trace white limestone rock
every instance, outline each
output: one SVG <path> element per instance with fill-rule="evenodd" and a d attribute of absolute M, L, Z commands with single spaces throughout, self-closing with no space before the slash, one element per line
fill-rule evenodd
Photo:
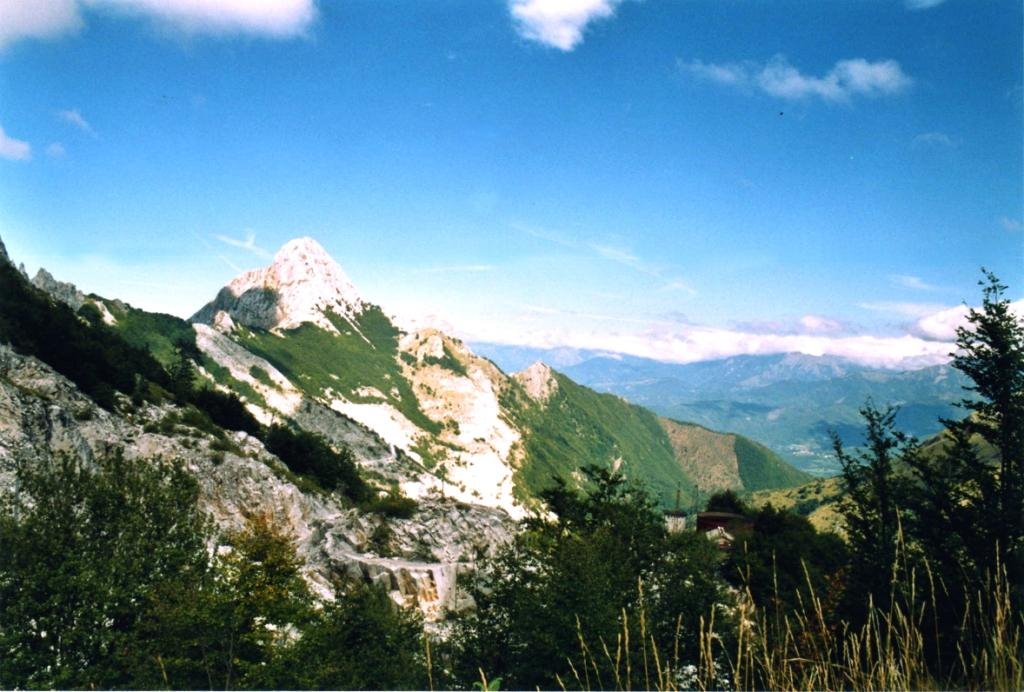
<path fill-rule="evenodd" d="M 545 403 L 558 388 L 558 383 L 554 376 L 550 367 L 541 361 L 537 361 L 526 369 L 514 375 L 515 379 L 523 386 L 529 396 L 536 401 Z"/>
<path fill-rule="evenodd" d="M 331 312 L 351 320 L 364 310 L 364 303 L 344 271 L 315 240 L 305 237 L 289 241 L 278 251 L 269 267 L 250 271 L 238 276 L 209 303 L 193 316 L 191 321 L 213 325 L 219 312 L 224 311 L 233 321 L 246 326 L 269 330 L 288 330 L 308 322 L 335 333 L 336 329 L 326 315 Z"/>

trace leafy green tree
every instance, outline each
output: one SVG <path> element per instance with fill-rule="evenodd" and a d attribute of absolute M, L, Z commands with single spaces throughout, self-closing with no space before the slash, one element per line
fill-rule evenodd
<path fill-rule="evenodd" d="M 741 498 L 737 494 L 733 489 L 727 489 L 715 493 L 710 496 L 706 505 L 706 511 L 713 512 L 725 512 L 739 514 L 748 514 L 748 508 Z"/>
<path fill-rule="evenodd" d="M 860 411 L 866 422 L 866 449 L 853 455 L 846 452 L 838 435 L 832 432 L 833 447 L 842 467 L 842 478 L 845 494 L 839 506 L 845 520 L 851 559 L 847 585 L 848 616 L 856 621 L 865 614 L 864 606 L 870 599 L 885 612 L 891 603 L 897 574 L 897 553 L 906 514 L 905 506 L 909 488 L 906 478 L 897 474 L 895 467 L 898 461 L 917 455 L 918 442 L 894 428 L 896 410 L 892 406 L 880 411 L 869 401 Z"/>
<path fill-rule="evenodd" d="M 722 595 L 715 577 L 716 561 L 703 537 L 668 537 L 663 519 L 647 493 L 616 474 L 593 467 L 584 470 L 590 492 L 581 495 L 560 482 L 542 495 L 556 519 L 529 519 L 519 536 L 482 569 L 472 592 L 478 608 L 457 623 L 454 639 L 459 650 L 454 665 L 460 684 L 468 685 L 480 680 L 480 669 L 512 688 L 553 687 L 561 680 L 573 680 L 567 660 L 580 657 L 581 639 L 600 654 L 604 642 L 613 650 L 623 626 L 636 627 L 643 611 L 649 632 L 665 638 L 659 646 L 672 647 L 679 617 L 684 618 L 683 649 L 692 642 L 695 659 L 697 622 Z M 610 682 L 609 662 L 598 656 Z M 644 639 L 632 629 L 636 646 Z M 623 623 L 624 611 L 631 623 Z"/>
<path fill-rule="evenodd" d="M 395 604 L 383 590 L 362 584 L 339 589 L 334 601 L 326 604 L 302 630 L 301 634 L 287 652 L 280 657 L 274 671 L 268 677 L 269 686 L 281 688 L 326 689 L 425 689 L 428 682 L 424 655 L 422 623 L 418 615 Z"/>
<path fill-rule="evenodd" d="M 975 533 L 967 539 L 982 549 L 977 566 L 994 573 L 997 561 L 1007 567 L 1011 583 L 1015 584 L 1016 606 L 1024 606 L 1024 320 L 1015 315 L 1005 294 L 1007 288 L 992 272 L 984 272 L 982 309 L 970 309 L 967 317 L 968 325 L 957 329 L 957 350 L 953 355 L 953 366 L 968 376 L 973 383 L 967 388 L 976 396 L 964 400 L 961 405 L 973 414 L 958 422 L 947 422 L 956 440 L 946 460 L 976 493 L 969 501 L 978 508 L 974 525 L 957 527 Z M 997 451 L 995 463 L 985 463 L 967 443 L 976 435 Z M 933 490 L 941 492 L 942 474 L 929 472 L 928 466 L 918 465 L 920 479 Z M 929 483 L 936 476 L 938 487 Z"/>
<path fill-rule="evenodd" d="M 204 579 L 208 569 L 208 526 L 196 508 L 197 484 L 180 466 L 143 460 L 129 460 L 117 453 L 86 462 L 65 455 L 52 460 L 18 460 L 15 477 L 15 492 L 0 503 L 0 687 L 112 687 L 136 685 L 131 670 L 153 643 L 141 635 L 144 606 L 157 588 L 187 592 Z"/>
<path fill-rule="evenodd" d="M 977 598 L 991 591 L 994 578 L 1003 578 L 1011 587 L 1012 604 L 1018 614 L 1024 607 L 1024 405 L 1024 320 L 1015 315 L 1005 294 L 1006 288 L 993 273 L 984 272 L 982 306 L 967 313 L 967 325 L 959 328 L 952 365 L 970 378 L 969 396 L 960 403 L 970 414 L 961 420 L 943 420 L 948 435 L 908 459 L 915 482 L 912 499 L 914 519 L 913 534 L 936 577 L 935 647 L 936 663 L 950 665 L 965 652 L 978 651 L 987 644 L 974 633 L 964 614 L 976 611 Z"/>
<path fill-rule="evenodd" d="M 289 643 L 312 617 L 313 599 L 300 572 L 300 562 L 291 541 L 267 516 L 259 515 L 248 519 L 246 530 L 229 537 L 233 549 L 218 561 L 219 590 L 212 607 L 220 643 L 216 654 L 217 666 L 224 688 L 264 688 L 274 686 L 267 676 Z"/>
<path fill-rule="evenodd" d="M 272 425 L 262 438 L 268 449 L 282 460 L 293 472 L 311 476 L 326 490 L 336 490 L 356 502 L 370 499 L 371 491 L 359 474 L 351 452 L 347 447 L 335 452 L 320 436 L 284 425 Z"/>
<path fill-rule="evenodd" d="M 843 582 L 842 574 L 848 558 L 845 542 L 835 534 L 817 531 L 807 518 L 776 508 L 769 504 L 758 511 L 753 517 L 752 531 L 739 533 L 723 565 L 726 577 L 735 587 L 748 589 L 755 603 L 771 615 L 787 615 L 799 610 L 803 604 L 811 604 L 812 595 L 832 611 L 838 605 Z"/>
<path fill-rule="evenodd" d="M 192 398 L 195 385 L 195 371 L 192 360 L 186 352 L 179 349 L 176 353 L 176 357 L 169 370 L 169 388 L 176 401 L 181 404 L 188 403 Z"/>
<path fill-rule="evenodd" d="M 214 423 L 226 430 L 240 430 L 255 436 L 262 436 L 262 429 L 258 422 L 234 393 L 227 393 L 208 387 L 200 387 L 191 396 L 192 403 L 198 408 L 206 413 Z"/>

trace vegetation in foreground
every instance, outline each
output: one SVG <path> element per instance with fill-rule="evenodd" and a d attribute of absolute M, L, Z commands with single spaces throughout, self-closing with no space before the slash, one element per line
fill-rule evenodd
<path fill-rule="evenodd" d="M 927 449 L 895 429 L 893 411 L 865 406 L 867 448 L 853 455 L 835 441 L 843 472 L 846 541 L 819 533 L 806 519 L 769 507 L 750 511 L 734 496 L 713 497 L 712 507 L 749 515 L 733 527 L 732 551 L 718 554 L 700 534 L 668 534 L 648 492 L 607 470 L 588 469 L 585 493 L 557 484 L 543 494 L 551 514 L 528 521 L 515 541 L 480 567 L 471 588 L 478 608 L 453 622 L 443 642 L 424 639 L 418 620 L 363 584 L 340 584 L 334 603 L 317 602 L 302 580 L 293 544 L 269 516 L 250 516 L 245 532 L 217 537 L 196 508 L 196 482 L 177 466 L 112 456 L 87 464 L 69 459 L 21 461 L 16 469 L 18 491 L 0 506 L 0 687 L 362 688 L 506 687 L 813 689 L 1022 689 L 1024 681 L 1024 323 L 1012 315 L 997 278 L 987 275 L 982 309 L 969 314 L 970 327 L 960 330 L 954 365 L 973 381 L 966 419 L 946 422 L 950 443 Z"/>

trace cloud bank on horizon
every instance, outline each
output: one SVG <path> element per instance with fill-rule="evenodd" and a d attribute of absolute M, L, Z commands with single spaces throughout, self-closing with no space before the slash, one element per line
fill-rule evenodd
<path fill-rule="evenodd" d="M 843 333 L 846 327 L 836 320 L 816 315 L 805 315 L 793 324 L 743 325 L 735 329 L 693 324 L 656 323 L 641 331 L 567 330 L 532 330 L 528 327 L 516 333 L 518 338 L 509 338 L 508 326 L 482 322 L 457 324 L 438 316 L 405 320 L 411 326 L 435 326 L 455 333 L 465 340 L 542 348 L 568 347 L 625 354 L 669 362 L 688 363 L 719 359 L 740 355 L 763 355 L 795 352 L 813 356 L 836 356 L 869 366 L 894 369 L 913 369 L 947 363 L 955 347 L 957 328 L 967 326 L 969 307 L 963 305 L 941 309 L 906 325 L 906 333 L 896 336 Z M 1011 302 L 1011 310 L 1024 320 L 1024 300 Z"/>

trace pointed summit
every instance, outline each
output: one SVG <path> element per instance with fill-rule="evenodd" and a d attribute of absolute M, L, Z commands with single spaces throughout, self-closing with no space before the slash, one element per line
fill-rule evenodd
<path fill-rule="evenodd" d="M 545 402 L 558 388 L 558 383 L 551 368 L 539 359 L 527 368 L 514 375 L 515 379 L 523 386 L 529 396 L 536 401 Z"/>
<path fill-rule="evenodd" d="M 217 297 L 193 316 L 192 321 L 213 325 L 232 323 L 217 315 L 224 312 L 235 323 L 263 329 L 292 329 L 308 321 L 330 331 L 337 331 L 326 315 L 331 312 L 350 319 L 363 311 L 363 302 L 346 274 L 317 241 L 306 236 L 289 241 L 280 248 L 269 267 L 244 273 L 219 292 Z"/>

